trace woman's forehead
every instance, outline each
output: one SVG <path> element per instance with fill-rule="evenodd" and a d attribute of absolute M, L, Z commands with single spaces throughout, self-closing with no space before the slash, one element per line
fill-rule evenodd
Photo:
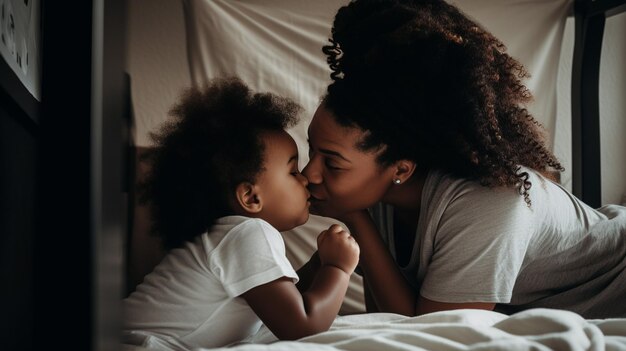
<path fill-rule="evenodd" d="M 316 152 L 320 152 L 323 154 L 344 159 L 358 168 L 368 165 L 375 165 L 377 156 L 384 149 L 380 149 L 369 151 L 363 151 L 357 146 L 363 139 L 367 133 L 356 127 L 348 127 L 338 124 L 329 110 L 320 107 L 314 116 L 309 128 L 308 134 L 309 140 L 309 147 L 314 148 Z"/>
<path fill-rule="evenodd" d="M 343 126 L 338 123 L 330 111 L 322 106 L 320 106 L 315 113 L 308 130 L 309 139 L 313 142 L 318 143 L 322 142 L 339 146 L 346 148 L 354 148 L 357 142 L 363 135 L 363 131 L 357 128 Z"/>

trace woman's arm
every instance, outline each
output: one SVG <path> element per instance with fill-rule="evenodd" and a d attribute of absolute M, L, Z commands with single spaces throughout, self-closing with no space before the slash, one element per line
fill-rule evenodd
<path fill-rule="evenodd" d="M 447 303 L 430 300 L 420 295 L 417 300 L 415 315 L 420 315 L 434 312 L 459 309 L 476 309 L 493 310 L 495 307 L 495 303 L 483 303 L 479 302 L 463 303 Z M 368 282 L 364 277 L 363 281 L 364 287 L 364 296 L 366 309 L 368 313 L 380 312 L 373 298 Z"/>
<path fill-rule="evenodd" d="M 298 283 L 296 285 L 299 291 L 302 293 L 308 290 L 319 269 L 321 266 L 321 262 L 319 257 L 319 253 L 316 251 L 311 257 L 308 262 L 303 265 L 297 272 L 299 279 Z"/>
<path fill-rule="evenodd" d="M 477 309 L 494 310 L 495 303 L 449 303 L 434 301 L 423 297 L 410 288 L 381 238 L 376 227 L 367 211 L 361 211 L 343 219 L 346 224 L 359 243 L 361 251 L 361 258 L 360 265 L 364 274 L 363 280 L 367 312 L 389 312 L 412 316 L 439 311 L 459 309 Z"/>
<path fill-rule="evenodd" d="M 362 282 L 363 280 L 364 299 L 366 311 L 369 313 L 373 313 L 380 312 L 374 300 L 371 290 L 369 286 L 369 283 L 365 277 L 364 276 Z"/>
<path fill-rule="evenodd" d="M 383 241 L 367 210 L 363 210 L 342 216 L 341 220 L 346 224 L 359 244 L 361 252 L 360 266 L 364 275 L 364 280 L 378 311 L 402 314 L 409 316 L 415 315 L 417 298 L 415 293 L 405 280 Z"/>
<path fill-rule="evenodd" d="M 483 303 L 479 302 L 461 303 L 449 303 L 433 301 L 421 296 L 418 299 L 416 309 L 416 315 L 420 315 L 433 312 L 450 310 L 461 309 L 476 309 L 493 310 L 495 307 L 495 303 Z"/>
<path fill-rule="evenodd" d="M 242 296 L 268 328 L 281 340 L 292 340 L 327 330 L 334 320 L 340 308 L 347 290 L 350 277 L 358 262 L 359 252 L 359 246 L 348 233 L 335 225 L 320 234 L 318 238 L 318 254 L 309 261 L 313 266 L 318 259 L 320 265 L 309 284 L 302 285 L 310 285 L 302 293 L 291 280 L 285 277 L 256 287 L 245 292 Z"/>

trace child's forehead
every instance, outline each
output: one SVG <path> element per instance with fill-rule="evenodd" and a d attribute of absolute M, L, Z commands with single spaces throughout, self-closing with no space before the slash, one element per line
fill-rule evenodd
<path fill-rule="evenodd" d="M 262 139 L 266 142 L 291 143 L 292 141 L 295 145 L 295 142 L 293 138 L 287 131 L 283 130 L 266 130 L 268 131 L 263 131 L 261 134 Z"/>
<path fill-rule="evenodd" d="M 262 139 L 265 146 L 265 150 L 266 156 L 274 155 L 278 157 L 287 157 L 287 160 L 295 155 L 297 161 L 298 152 L 296 143 L 292 137 L 286 131 L 282 130 L 280 131 L 273 131 L 267 132 L 262 134 Z"/>

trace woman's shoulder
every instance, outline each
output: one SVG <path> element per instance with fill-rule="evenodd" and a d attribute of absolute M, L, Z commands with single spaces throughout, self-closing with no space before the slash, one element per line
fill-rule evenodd
<path fill-rule="evenodd" d="M 440 244 L 457 242 L 462 234 L 465 241 L 484 242 L 500 240 L 505 242 L 513 238 L 528 237 L 521 232 L 530 233 L 536 214 L 527 204 L 516 188 L 504 187 L 492 187 L 485 186 L 474 180 L 460 178 L 440 172 L 433 172 L 431 179 L 425 192 L 421 209 L 420 220 L 421 229 L 425 238 L 431 238 Z"/>
<path fill-rule="evenodd" d="M 508 195 L 513 195 L 517 194 L 516 189 L 505 187 L 491 187 L 481 184 L 480 181 L 474 179 L 459 177 L 447 172 L 440 170 L 431 170 L 426 178 L 423 193 L 431 193 L 431 196 L 436 195 L 451 199 L 455 199 L 466 196 L 474 196 L 480 198 L 486 197 L 489 198 L 489 194 L 496 193 L 504 193 Z"/>
<path fill-rule="evenodd" d="M 424 184 L 425 191 L 443 192 L 451 196 L 459 196 L 467 194 L 485 195 L 490 198 L 490 194 L 504 194 L 504 196 L 520 196 L 517 187 L 505 186 L 490 186 L 484 185 L 477 179 L 466 178 L 453 175 L 452 173 L 437 169 L 429 171 Z M 550 181 L 539 173 L 531 168 L 520 166 L 518 174 L 523 175 L 527 175 L 528 179 L 532 184 L 532 186 L 545 186 L 545 183 Z"/>
<path fill-rule="evenodd" d="M 455 209 L 461 211 L 487 211 L 490 209 L 498 209 L 499 212 L 505 209 L 518 209 L 522 210 L 527 207 L 523 197 L 516 188 L 503 186 L 491 187 L 483 185 L 477 180 L 459 177 L 440 170 L 432 170 L 427 176 L 422 193 L 422 203 L 433 209 L 439 208 L 440 211 Z M 540 180 L 534 171 L 528 170 L 533 174 L 529 177 L 533 183 L 540 183 L 544 180 Z"/>

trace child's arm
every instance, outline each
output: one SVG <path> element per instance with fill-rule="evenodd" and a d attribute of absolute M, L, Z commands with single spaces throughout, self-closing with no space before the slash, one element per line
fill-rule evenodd
<path fill-rule="evenodd" d="M 337 225 L 333 225 L 318 236 L 318 249 L 321 265 L 307 290 L 301 293 L 289 278 L 281 278 L 254 288 L 241 295 L 265 324 L 279 339 L 292 340 L 327 330 L 335 319 L 347 290 L 349 279 L 358 262 L 359 254 L 359 247 L 354 239 Z"/>

